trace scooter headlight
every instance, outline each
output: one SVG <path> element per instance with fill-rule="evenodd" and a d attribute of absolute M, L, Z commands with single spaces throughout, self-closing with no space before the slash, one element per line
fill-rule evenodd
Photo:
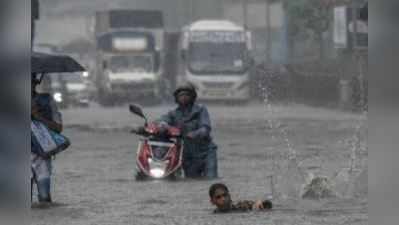
<path fill-rule="evenodd" d="M 54 99 L 57 103 L 61 103 L 63 101 L 63 97 L 61 93 L 57 92 L 58 93 L 54 93 L 53 97 Z"/>
<path fill-rule="evenodd" d="M 148 162 L 150 166 L 150 170 L 149 171 L 151 175 L 155 178 L 161 178 L 165 175 L 167 167 L 167 165 L 169 162 L 169 160 L 164 161 L 164 162 L 155 161 L 149 157 Z"/>
<path fill-rule="evenodd" d="M 156 178 L 162 178 L 160 177 L 164 176 L 165 172 L 163 169 L 159 168 L 155 168 L 150 170 L 151 175 L 155 177 Z"/>

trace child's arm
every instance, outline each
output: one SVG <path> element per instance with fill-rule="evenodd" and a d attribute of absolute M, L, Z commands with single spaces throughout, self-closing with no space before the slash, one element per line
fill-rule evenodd
<path fill-rule="evenodd" d="M 260 200 L 258 200 L 256 201 L 255 202 L 253 205 L 253 208 L 256 209 L 264 209 L 264 206 L 262 201 Z"/>
<path fill-rule="evenodd" d="M 272 202 L 268 200 L 263 200 L 265 201 L 259 200 L 258 200 L 253 204 L 253 208 L 256 209 L 272 209 Z"/>

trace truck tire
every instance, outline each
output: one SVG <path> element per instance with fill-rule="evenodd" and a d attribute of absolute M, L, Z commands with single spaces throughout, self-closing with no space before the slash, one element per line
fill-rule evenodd
<path fill-rule="evenodd" d="M 155 94 L 151 94 L 153 95 L 149 95 L 145 97 L 141 100 L 142 102 L 140 103 L 146 106 L 153 106 L 158 105 L 162 103 L 162 99 L 158 96 L 155 96 Z"/>
<path fill-rule="evenodd" d="M 114 102 L 112 98 L 112 96 L 111 96 L 104 91 L 102 90 L 100 90 L 98 94 L 98 103 L 102 106 L 106 107 L 110 107 L 114 106 Z"/>

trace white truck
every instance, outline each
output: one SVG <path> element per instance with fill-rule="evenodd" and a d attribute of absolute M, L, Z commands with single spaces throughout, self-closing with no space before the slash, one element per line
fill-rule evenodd
<path fill-rule="evenodd" d="M 146 99 L 150 101 L 159 100 L 160 94 L 161 76 L 163 72 L 163 56 L 164 28 L 162 12 L 150 10 L 110 10 L 96 13 L 95 29 L 96 47 L 96 77 L 95 81 L 98 92 L 98 97 L 100 104 L 107 105 L 111 105 L 118 101 L 135 100 L 139 100 Z"/>
<path fill-rule="evenodd" d="M 181 34 L 180 43 L 181 59 L 177 83 L 190 82 L 195 86 L 198 92 L 198 98 L 205 100 L 228 100 L 247 101 L 250 97 L 250 70 L 253 64 L 253 60 L 250 55 L 252 47 L 251 33 L 243 27 L 227 20 L 199 20 L 183 28 Z"/>

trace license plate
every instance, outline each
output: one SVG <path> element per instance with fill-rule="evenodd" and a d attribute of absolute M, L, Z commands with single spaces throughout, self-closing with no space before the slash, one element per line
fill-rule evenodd
<path fill-rule="evenodd" d="M 227 95 L 227 91 L 225 90 L 210 90 L 206 92 L 208 93 L 207 94 L 210 96 L 217 96 L 217 97 L 221 96 L 225 96 Z"/>

